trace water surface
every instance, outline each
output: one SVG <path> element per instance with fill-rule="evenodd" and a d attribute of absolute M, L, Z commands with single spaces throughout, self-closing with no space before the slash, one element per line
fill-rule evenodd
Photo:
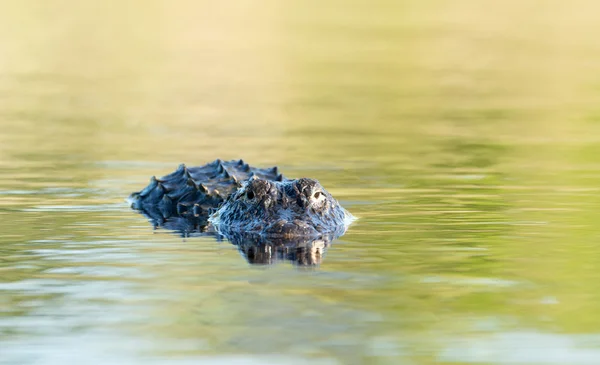
<path fill-rule="evenodd" d="M 478 1 L 342 1 L 238 2 L 234 5 L 200 1 L 48 2 L 30 0 L 0 4 L 0 364 L 189 364 L 194 363 L 377 364 L 600 364 L 599 196 L 600 184 L 600 58 L 598 7 L 593 1 L 482 2 Z M 208 237 L 183 238 L 165 230 L 153 230 L 144 217 L 129 210 L 123 198 L 146 185 L 150 176 L 170 173 L 180 163 L 198 165 L 217 159 L 241 158 L 257 166 L 277 165 L 288 177 L 315 177 L 359 219 L 327 249 L 318 266 L 300 267 L 285 259 L 268 266 L 250 265 L 234 245 Z"/>

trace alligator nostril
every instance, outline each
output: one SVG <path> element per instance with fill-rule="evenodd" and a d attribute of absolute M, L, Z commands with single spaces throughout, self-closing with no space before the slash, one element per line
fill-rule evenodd
<path fill-rule="evenodd" d="M 248 199 L 251 200 L 253 199 L 255 195 L 254 194 L 252 191 L 248 191 L 247 194 L 246 193 Z"/>

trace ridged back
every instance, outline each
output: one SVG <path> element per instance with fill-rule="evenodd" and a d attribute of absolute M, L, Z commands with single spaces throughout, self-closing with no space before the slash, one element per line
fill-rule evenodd
<path fill-rule="evenodd" d="M 196 224 L 205 225 L 209 213 L 220 206 L 226 199 L 240 187 L 242 182 L 254 176 L 264 179 L 276 181 L 282 181 L 286 180 L 278 171 L 277 167 L 263 169 L 249 166 L 242 160 L 222 161 L 218 159 L 205 165 L 196 167 L 187 167 L 182 163 L 177 170 L 159 179 L 153 176 L 148 186 L 141 191 L 132 193 L 128 199 L 133 209 L 140 210 L 152 219 L 156 225 L 163 225 L 170 217 L 186 217 L 194 220 Z"/>

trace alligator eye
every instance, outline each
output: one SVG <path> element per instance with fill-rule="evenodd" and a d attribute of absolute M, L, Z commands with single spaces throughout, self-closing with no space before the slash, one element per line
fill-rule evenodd
<path fill-rule="evenodd" d="M 248 191 L 246 195 L 249 200 L 252 200 L 254 197 L 255 196 L 253 192 L 252 191 Z"/>
<path fill-rule="evenodd" d="M 315 199 L 319 199 L 322 194 L 321 192 L 315 192 L 313 196 Z"/>

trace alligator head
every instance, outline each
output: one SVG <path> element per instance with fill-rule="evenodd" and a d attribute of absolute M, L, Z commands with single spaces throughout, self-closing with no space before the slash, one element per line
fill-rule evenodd
<path fill-rule="evenodd" d="M 343 234 L 348 224 L 355 218 L 345 209 L 315 180 L 307 178 L 283 181 L 274 181 L 257 177 L 253 177 L 248 180 L 221 205 L 219 209 L 210 216 L 209 220 L 219 232 L 225 235 L 229 232 L 239 232 L 256 233 L 276 237 L 292 237 L 297 236 L 314 237 Z"/>

